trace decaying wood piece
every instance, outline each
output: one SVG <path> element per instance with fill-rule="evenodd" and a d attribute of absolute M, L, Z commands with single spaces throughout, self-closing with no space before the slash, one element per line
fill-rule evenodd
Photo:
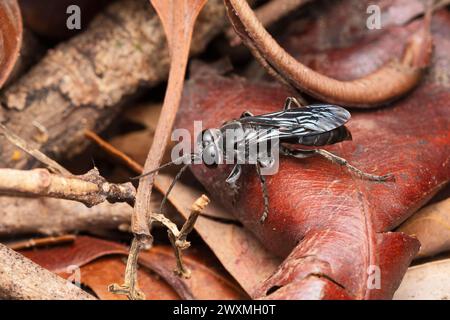
<path fill-rule="evenodd" d="M 145 1 L 133 0 L 123 0 L 113 4 L 97 17 L 86 31 L 52 50 L 27 74 L 2 94 L 2 103 L 3 109 L 0 113 L 0 120 L 13 131 L 28 141 L 33 141 L 37 148 L 50 155 L 61 155 L 70 156 L 79 152 L 88 143 L 84 136 L 85 129 L 98 131 L 104 128 L 117 113 L 121 102 L 143 85 L 152 86 L 166 79 L 169 71 L 169 56 L 163 31 L 159 19 Z M 199 53 L 212 37 L 222 30 L 226 22 L 224 4 L 218 0 L 210 0 L 206 6 L 197 23 L 191 47 L 191 54 Z M 0 140 L 0 167 L 25 168 L 35 161 L 20 153 L 14 146 Z"/>
<path fill-rule="evenodd" d="M 0 243 L 0 299 L 7 299 L 44 300 L 49 299 L 53 300 L 57 299 L 62 300 L 91 300 L 96 299 L 81 289 L 51 272 L 44 269 L 18 253 Z"/>
<path fill-rule="evenodd" d="M 90 208 L 79 202 L 49 198 L 27 198 L 2 196 L 0 199 L 0 237 L 23 235 L 24 234 L 60 235 L 70 232 L 107 230 L 118 229 L 124 231 L 128 231 L 131 220 L 132 207 L 124 203 L 118 203 L 112 204 L 105 202 Z M 154 203 L 153 208 L 157 208 L 157 203 Z"/>

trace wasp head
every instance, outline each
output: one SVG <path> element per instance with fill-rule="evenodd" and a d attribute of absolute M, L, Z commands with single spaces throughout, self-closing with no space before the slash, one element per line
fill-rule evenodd
<path fill-rule="evenodd" d="M 209 168 L 214 168 L 222 162 L 223 155 L 221 151 L 222 149 L 220 146 L 222 139 L 222 135 L 219 129 L 207 129 L 202 131 L 197 140 L 199 146 L 202 159 L 203 163 Z"/>

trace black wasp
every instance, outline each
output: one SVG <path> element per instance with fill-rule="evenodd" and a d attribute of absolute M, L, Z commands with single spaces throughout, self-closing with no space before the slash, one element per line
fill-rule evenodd
<path fill-rule="evenodd" d="M 243 164 L 254 164 L 263 190 L 264 210 L 260 220 L 264 222 L 268 215 L 269 201 L 265 177 L 261 171 L 274 165 L 275 158 L 273 154 L 275 149 L 281 155 L 303 158 L 319 155 L 335 163 L 343 166 L 361 178 L 374 181 L 385 181 L 394 177 L 390 174 L 380 176 L 366 173 L 350 164 L 346 160 L 320 148 L 314 148 L 333 144 L 347 140 L 351 140 L 351 134 L 345 124 L 351 117 L 350 113 L 345 109 L 336 105 L 318 104 L 302 107 L 296 98 L 288 97 L 282 111 L 259 115 L 254 115 L 247 111 L 243 113 L 239 119 L 226 122 L 218 129 L 205 129 L 197 139 L 198 151 L 182 157 L 164 165 L 157 169 L 137 177 L 135 179 L 154 173 L 162 168 L 175 163 L 179 163 L 182 158 L 194 160 L 201 160 L 208 168 L 215 168 L 218 164 L 231 163 L 235 164 L 226 181 L 233 189 L 238 189 L 236 184 L 241 174 Z M 189 164 L 188 162 L 179 172 L 174 179 L 161 204 L 162 208 L 171 190 Z M 296 148 L 291 145 L 308 147 L 308 149 Z"/>

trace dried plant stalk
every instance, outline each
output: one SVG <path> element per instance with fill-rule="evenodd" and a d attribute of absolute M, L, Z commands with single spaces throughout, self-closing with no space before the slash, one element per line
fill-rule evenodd
<path fill-rule="evenodd" d="M 225 0 L 226 5 L 230 19 L 236 31 L 246 45 L 256 48 L 259 52 L 259 56 L 263 57 L 266 61 L 265 65 L 270 65 L 271 69 L 275 69 L 285 80 L 300 90 L 327 102 L 357 107 L 368 107 L 375 106 L 389 102 L 403 95 L 412 89 L 419 83 L 425 69 L 430 63 L 432 48 L 432 38 L 430 32 L 430 26 L 432 7 L 429 6 L 424 22 L 423 28 L 411 37 L 409 42 L 406 46 L 402 57 L 398 60 L 394 60 L 372 73 L 362 78 L 349 81 L 341 81 L 327 77 L 312 70 L 299 62 L 285 51 L 265 29 L 245 0 Z"/>

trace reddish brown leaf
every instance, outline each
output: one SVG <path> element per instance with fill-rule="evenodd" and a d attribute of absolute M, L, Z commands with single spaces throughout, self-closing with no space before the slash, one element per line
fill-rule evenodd
<path fill-rule="evenodd" d="M 101 258 L 81 267 L 80 272 L 80 277 L 82 284 L 91 289 L 101 300 L 127 300 L 126 296 L 114 294 L 108 291 L 108 284 L 119 282 L 123 279 L 125 272 L 125 265 L 122 256 L 110 256 Z M 141 290 L 145 293 L 147 300 L 180 300 L 179 296 L 168 283 L 156 274 L 142 268 L 138 270 L 138 277 Z M 72 274 L 60 274 L 69 278 Z"/>
<path fill-rule="evenodd" d="M 18 4 L 16 0 L 4 0 L 0 2 L 0 88 L 4 84 L 13 68 L 18 56 L 21 44 L 22 36 L 22 20 Z"/>
<path fill-rule="evenodd" d="M 242 299 L 247 297 L 238 286 L 226 276 L 224 276 L 215 269 L 209 266 L 193 252 L 189 251 L 184 260 L 188 268 L 192 271 L 191 279 L 183 279 L 175 275 L 173 271 L 176 265 L 176 261 L 172 249 L 167 246 L 157 246 L 142 253 L 139 263 L 141 267 L 138 272 L 140 287 L 149 299 L 177 298 L 192 299 Z M 51 271 L 67 277 L 70 266 L 77 266 L 81 268 L 81 281 L 97 293 L 100 298 L 111 299 L 126 298 L 123 296 L 117 296 L 106 291 L 110 283 L 119 282 L 123 278 L 125 267 L 122 259 L 127 255 L 128 251 L 126 247 L 120 244 L 113 242 L 85 236 L 79 236 L 73 244 L 35 250 L 25 250 L 21 253 L 43 267 Z"/>
<path fill-rule="evenodd" d="M 424 83 L 406 98 L 389 107 L 371 112 L 354 113 L 349 125 L 355 140 L 327 148 L 365 171 L 383 174 L 390 172 L 396 175 L 396 183 L 374 183 L 357 179 L 344 170 L 320 158 L 312 158 L 303 160 L 282 158 L 278 174 L 267 178 L 270 201 L 270 216 L 263 226 L 258 221 L 263 210 L 262 193 L 253 168 L 248 168 L 242 180 L 239 195 L 235 199 L 224 181 L 230 169 L 209 170 L 202 166 L 194 166 L 194 173 L 210 192 L 224 203 L 272 252 L 284 257 L 292 252 L 275 274 L 261 286 L 258 293 L 261 297 L 286 298 L 335 298 L 350 297 L 360 299 L 391 298 L 409 264 L 418 249 L 418 241 L 400 233 L 389 232 L 423 204 L 450 179 L 449 123 L 450 115 L 449 101 L 450 47 L 450 16 L 442 12 L 434 17 L 433 32 L 436 45 L 432 68 Z M 179 126 L 191 129 L 193 120 L 202 118 L 204 127 L 216 127 L 248 109 L 256 114 L 280 109 L 288 92 L 275 85 L 250 83 L 241 79 L 228 79 L 204 73 L 192 80 L 186 88 Z M 348 49 L 334 50 L 333 61 L 337 64 L 354 62 L 352 69 L 342 69 L 342 77 L 351 77 L 353 69 L 361 68 L 361 61 L 344 52 L 361 51 L 370 56 L 364 62 L 376 61 L 381 50 L 365 51 L 370 42 Z M 368 289 L 370 267 L 379 267 L 381 272 L 381 289 Z M 395 38 L 397 33 L 387 30 L 382 37 Z M 321 70 L 326 74 L 334 71 L 326 69 L 328 65 L 325 60 Z M 393 49 L 387 45 L 383 50 L 394 53 Z"/>

